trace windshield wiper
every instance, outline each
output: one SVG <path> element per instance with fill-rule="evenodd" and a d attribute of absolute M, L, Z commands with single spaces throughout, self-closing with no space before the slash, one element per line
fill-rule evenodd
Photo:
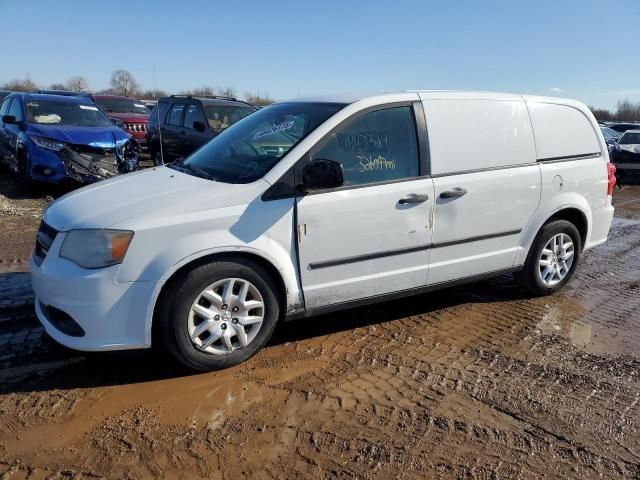
<path fill-rule="evenodd" d="M 215 181 L 215 178 L 211 175 L 198 167 L 187 164 L 184 164 L 185 167 L 195 173 L 196 173 L 196 175 L 206 179 Z"/>
<path fill-rule="evenodd" d="M 214 181 L 217 179 L 208 173 L 200 168 L 189 164 L 184 163 L 184 161 L 177 161 L 167 166 L 175 168 L 182 170 L 187 170 L 194 174 L 194 175 L 198 177 L 203 178 Z"/>

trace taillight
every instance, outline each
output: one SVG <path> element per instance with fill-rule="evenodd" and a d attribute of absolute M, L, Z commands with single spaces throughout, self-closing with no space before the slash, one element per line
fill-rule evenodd
<path fill-rule="evenodd" d="M 608 195 L 612 195 L 616 184 L 616 175 L 615 177 L 616 168 L 614 164 L 613 163 L 609 163 L 607 164 L 608 176 L 608 186 L 607 193 Z"/>

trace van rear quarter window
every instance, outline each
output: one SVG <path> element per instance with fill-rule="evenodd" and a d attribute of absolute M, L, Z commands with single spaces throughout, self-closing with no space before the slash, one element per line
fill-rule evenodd
<path fill-rule="evenodd" d="M 431 163 L 431 173 L 435 175 L 530 163 L 535 162 L 535 149 L 532 129 L 524 101 L 512 100 L 436 100 L 423 101 L 429 138 Z"/>
<path fill-rule="evenodd" d="M 572 156 L 599 153 L 601 149 L 594 127 L 584 113 L 573 107 L 565 105 L 537 102 L 527 102 L 535 135 L 538 160 L 553 159 Z"/>

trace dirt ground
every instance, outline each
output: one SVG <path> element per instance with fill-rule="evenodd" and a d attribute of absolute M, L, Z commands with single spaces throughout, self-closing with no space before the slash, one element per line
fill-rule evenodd
<path fill-rule="evenodd" d="M 13 180 L 5 175 L 0 180 L 0 479 L 163 477 L 229 479 L 362 478 L 416 479 L 433 478 L 640 478 L 640 186 L 615 191 L 616 215 L 608 243 L 586 254 L 578 272 L 562 294 L 540 299 L 526 299 L 507 277 L 279 326 L 269 346 L 243 365 L 218 373 L 190 374 L 153 351 L 89 354 L 67 350 L 48 339 L 32 313 L 32 298 L 25 266 L 48 191 L 26 197 L 13 188 Z"/>

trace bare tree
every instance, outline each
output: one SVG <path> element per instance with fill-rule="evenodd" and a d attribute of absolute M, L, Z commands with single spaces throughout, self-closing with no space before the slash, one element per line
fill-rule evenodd
<path fill-rule="evenodd" d="M 111 89 L 116 95 L 133 96 L 138 93 L 139 89 L 138 83 L 129 71 L 122 69 L 117 69 L 112 73 L 110 81 Z"/>
<path fill-rule="evenodd" d="M 226 87 L 217 91 L 220 96 L 230 97 L 231 98 L 236 97 L 236 90 L 232 87 Z"/>
<path fill-rule="evenodd" d="M 67 85 L 62 83 L 54 83 L 49 86 L 50 91 L 51 90 L 65 90 L 67 87 Z"/>
<path fill-rule="evenodd" d="M 88 82 L 86 78 L 81 76 L 73 76 L 67 80 L 65 84 L 67 89 L 71 91 L 78 92 L 83 92 L 88 90 L 89 86 Z"/>
<path fill-rule="evenodd" d="M 199 96 L 211 96 L 215 95 L 215 92 L 213 88 L 209 86 L 203 86 L 199 88 L 182 91 L 182 94 L 188 95 Z"/>
<path fill-rule="evenodd" d="M 33 82 L 28 78 L 23 79 L 13 79 L 7 82 L 0 86 L 1 89 L 6 90 L 22 92 L 31 92 L 37 88 L 34 82 Z"/>
<path fill-rule="evenodd" d="M 275 101 L 266 94 L 262 94 L 259 92 L 254 94 L 247 92 L 244 96 L 246 101 L 251 104 L 257 106 L 264 106 L 272 104 Z"/>
<path fill-rule="evenodd" d="M 589 108 L 593 114 L 596 119 L 600 122 L 602 122 L 611 121 L 615 119 L 615 115 L 609 110 L 596 108 L 592 106 L 589 106 Z"/>
<path fill-rule="evenodd" d="M 138 98 L 148 100 L 154 100 L 159 98 L 168 96 L 167 92 L 162 90 L 148 89 L 150 90 L 145 90 L 140 92 L 138 96 Z"/>
<path fill-rule="evenodd" d="M 617 120 L 634 122 L 640 120 L 640 102 L 634 103 L 628 99 L 618 100 L 616 111 L 616 116 Z"/>

